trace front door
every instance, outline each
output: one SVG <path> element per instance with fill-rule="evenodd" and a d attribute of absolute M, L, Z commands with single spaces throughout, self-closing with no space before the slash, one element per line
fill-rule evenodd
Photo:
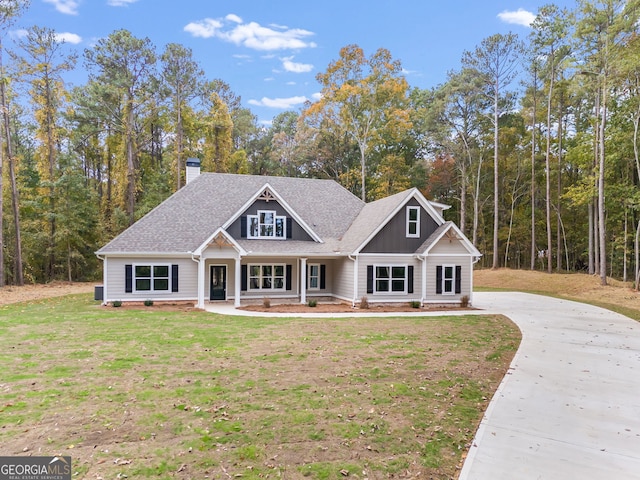
<path fill-rule="evenodd" d="M 210 300 L 226 300 L 226 265 L 219 266 L 213 265 L 211 267 L 210 296 Z"/>

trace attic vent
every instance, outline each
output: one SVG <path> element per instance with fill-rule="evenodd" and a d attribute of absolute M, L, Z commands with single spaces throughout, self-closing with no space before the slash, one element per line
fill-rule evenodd
<path fill-rule="evenodd" d="M 272 200 L 275 200 L 275 198 L 272 193 L 269 189 L 265 189 L 262 193 L 258 198 L 259 200 L 263 200 L 266 202 L 268 202 Z"/>

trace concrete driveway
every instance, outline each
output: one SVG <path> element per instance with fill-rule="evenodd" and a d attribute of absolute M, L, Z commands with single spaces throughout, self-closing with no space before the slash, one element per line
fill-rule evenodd
<path fill-rule="evenodd" d="M 640 323 L 610 311 L 580 303 L 521 293 L 482 293 L 474 293 L 474 305 L 489 312 L 502 313 L 514 321 L 522 331 L 523 339 L 509 371 L 492 400 L 482 421 L 459 478 L 463 480 L 591 479 L 596 480 L 640 479 Z"/>
<path fill-rule="evenodd" d="M 461 472 L 459 480 L 640 480 L 640 323 L 610 311 L 580 303 L 529 294 L 476 292 L 474 296 L 474 306 L 484 310 L 465 312 L 470 314 L 487 313 L 503 313 L 517 324 L 523 334 L 522 342 L 508 372 L 487 409 Z M 231 305 L 209 305 L 208 310 L 224 314 L 251 315 L 257 312 L 238 311 Z M 413 317 L 425 312 L 410 312 Z"/>

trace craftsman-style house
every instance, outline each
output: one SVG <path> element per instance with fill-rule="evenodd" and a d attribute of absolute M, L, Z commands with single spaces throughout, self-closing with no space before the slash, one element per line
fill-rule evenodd
<path fill-rule="evenodd" d="M 201 309 L 207 302 L 232 301 L 236 307 L 268 297 L 274 303 L 306 303 L 310 298 L 338 300 L 358 304 L 365 295 L 369 304 L 418 301 L 422 304 L 459 304 L 464 297 L 472 301 L 473 265 L 481 255 L 454 223 L 445 221 L 442 215 L 447 206 L 429 201 L 415 188 L 366 204 L 333 180 L 208 173 L 200 173 L 199 161 L 189 160 L 187 167 L 187 185 L 99 250 L 97 254 L 104 263 L 103 302 L 125 301 L 192 301 Z"/>

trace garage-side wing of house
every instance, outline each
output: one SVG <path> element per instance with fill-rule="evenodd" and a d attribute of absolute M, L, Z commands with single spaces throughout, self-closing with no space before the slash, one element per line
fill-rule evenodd
<path fill-rule="evenodd" d="M 359 240 L 351 256 L 356 259 L 355 277 L 356 299 L 366 296 L 368 301 L 389 303 L 412 301 L 434 304 L 459 304 L 465 295 L 471 302 L 473 285 L 473 264 L 482 256 L 453 222 L 446 222 L 442 216 L 442 205 L 429 202 L 416 188 L 366 205 L 346 236 L 347 241 Z"/>

